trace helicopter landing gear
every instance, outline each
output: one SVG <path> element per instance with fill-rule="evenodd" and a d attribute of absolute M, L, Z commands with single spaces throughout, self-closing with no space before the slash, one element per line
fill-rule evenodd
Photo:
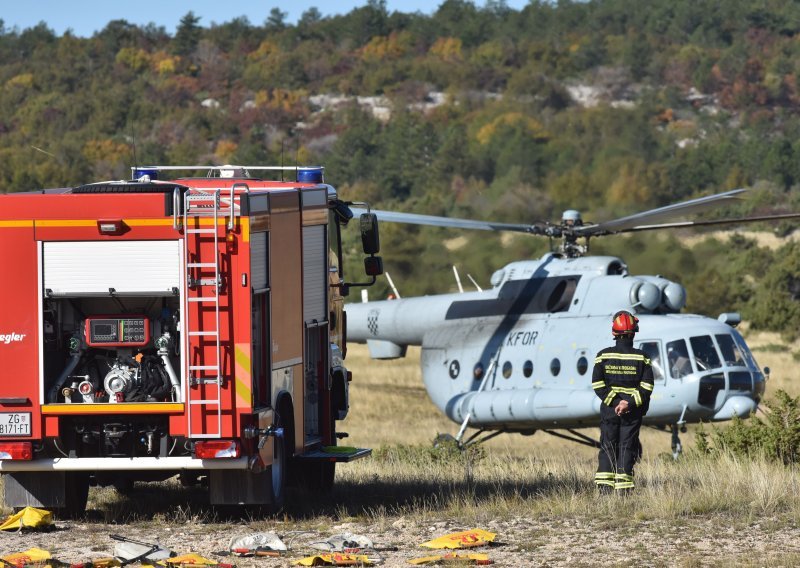
<path fill-rule="evenodd" d="M 671 446 L 674 460 L 677 460 L 682 452 L 682 445 L 679 436 L 679 431 L 684 434 L 687 430 L 685 425 L 674 424 L 671 425 L 672 441 Z"/>
<path fill-rule="evenodd" d="M 688 407 L 685 403 L 684 405 L 681 414 L 677 422 L 671 425 L 672 441 L 672 451 L 674 460 L 677 460 L 682 452 L 682 445 L 679 438 L 678 431 L 682 433 L 686 433 L 687 429 L 685 425 L 686 424 L 685 417 Z"/>
<path fill-rule="evenodd" d="M 568 429 L 565 431 L 572 435 L 568 435 L 557 431 L 547 430 L 543 430 L 545 433 L 564 439 L 594 448 L 600 448 L 600 442 L 586 435 L 572 429 Z"/>
<path fill-rule="evenodd" d="M 433 441 L 434 449 L 449 444 L 453 444 L 457 445 L 458 449 L 462 451 L 473 445 L 476 445 L 487 441 L 501 434 L 506 433 L 506 429 L 492 431 L 481 438 L 479 437 L 487 432 L 485 429 L 480 429 L 467 438 L 463 443 L 458 437 L 454 437 L 449 434 L 438 434 Z"/>

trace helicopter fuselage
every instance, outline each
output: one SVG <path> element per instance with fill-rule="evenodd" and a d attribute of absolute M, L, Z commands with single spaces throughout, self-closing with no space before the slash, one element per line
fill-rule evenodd
<path fill-rule="evenodd" d="M 616 257 L 561 258 L 550 253 L 538 261 L 515 262 L 498 271 L 492 278 L 493 288 L 485 291 L 449 294 L 347 305 L 349 341 L 367 342 L 374 359 L 403 357 L 407 345 L 420 345 L 423 380 L 431 400 L 453 421 L 462 424 L 468 415 L 470 427 L 526 432 L 538 430 L 583 428 L 600 424 L 600 401 L 591 388 L 594 357 L 599 350 L 614 343 L 610 331 L 611 315 L 622 308 L 637 312 L 640 322 L 634 345 L 647 351 L 654 368 L 655 386 L 645 424 L 668 425 L 748 416 L 756 407 L 764 392 L 764 378 L 742 336 L 725 322 L 699 315 L 677 313 L 686 301 L 682 286 L 657 276 L 630 276 L 624 263 Z"/>

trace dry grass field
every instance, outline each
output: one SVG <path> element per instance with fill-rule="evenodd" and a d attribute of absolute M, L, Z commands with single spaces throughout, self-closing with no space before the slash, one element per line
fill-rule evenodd
<path fill-rule="evenodd" d="M 342 427 L 353 435 L 353 440 L 371 447 L 400 444 L 411 445 L 430 445 L 437 433 L 456 434 L 458 426 L 447 419 L 428 399 L 422 380 L 419 364 L 419 349 L 411 347 L 406 358 L 390 361 L 374 361 L 369 358 L 366 346 L 353 345 L 348 348 L 347 364 L 356 377 L 351 385 L 351 413 Z M 760 366 L 770 368 L 771 374 L 767 386 L 767 398 L 779 388 L 794 396 L 800 395 L 800 375 L 796 371 L 800 356 L 800 342 L 786 344 L 777 333 L 750 332 L 745 324 L 741 330 L 751 348 Z M 543 434 L 528 437 L 512 434 L 498 437 L 485 445 L 493 453 L 544 459 L 564 454 L 595 457 L 595 450 L 574 444 Z M 670 448 L 669 433 L 646 429 L 642 433 L 643 444 L 648 453 L 668 452 Z M 680 437 L 685 446 L 693 446 L 693 430 L 691 426 L 689 432 Z M 586 431 L 596 439 L 598 433 Z"/>
<path fill-rule="evenodd" d="M 419 350 L 410 350 L 408 358 L 390 362 L 371 362 L 364 346 L 350 346 L 347 362 L 353 373 L 350 415 L 339 428 L 351 434 L 345 443 L 376 448 L 373 457 L 339 467 L 335 491 L 324 499 L 293 493 L 283 515 L 267 518 L 255 511 L 227 511 L 225 515 L 209 507 L 203 490 L 182 488 L 176 483 L 138 485 L 130 496 L 121 496 L 112 489 L 92 489 L 88 515 L 79 521 L 59 521 L 56 534 L 0 534 L 0 552 L 38 546 L 49 549 L 61 559 L 75 562 L 109 554 L 114 548 L 108 534 L 120 533 L 147 541 L 157 540 L 178 552 L 195 551 L 222 561 L 215 553 L 226 549 L 229 537 L 270 530 L 283 535 L 293 547 L 292 559 L 302 555 L 308 542 L 346 531 L 368 535 L 379 545 L 399 547 L 397 551 L 382 553 L 384 566 L 405 566 L 409 558 L 425 555 L 418 543 L 445 533 L 479 527 L 494 531 L 505 545 L 488 551 L 497 566 L 800 566 L 800 488 L 796 470 L 772 463 L 724 457 L 714 460 L 687 453 L 680 461 L 671 460 L 669 434 L 648 429 L 643 436 L 645 455 L 637 470 L 638 489 L 634 498 L 596 497 L 592 481 L 596 451 L 539 433 L 533 436 L 503 435 L 467 455 L 451 449 L 434 450 L 431 442 L 438 432 L 455 434 L 457 426 L 443 417 L 428 399 L 419 374 Z M 782 388 L 796 396 L 800 391 L 793 374 L 799 345 L 784 345 L 776 335 L 745 332 L 760 364 L 773 369 L 767 393 Z M 239 560 L 238 565 L 287 566 L 285 559 Z M 693 430 L 681 436 L 686 447 L 693 446 Z"/>

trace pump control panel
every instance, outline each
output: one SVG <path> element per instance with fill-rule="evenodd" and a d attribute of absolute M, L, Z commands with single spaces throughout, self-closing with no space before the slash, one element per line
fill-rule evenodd
<path fill-rule="evenodd" d="M 85 321 L 85 334 L 86 344 L 91 347 L 110 347 L 117 346 L 136 347 L 148 345 L 150 338 L 150 324 L 149 319 L 143 316 L 89 316 Z"/>

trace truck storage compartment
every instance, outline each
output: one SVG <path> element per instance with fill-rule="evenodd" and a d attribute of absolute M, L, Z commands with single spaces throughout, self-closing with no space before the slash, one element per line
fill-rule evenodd
<path fill-rule="evenodd" d="M 177 241 L 68 242 L 43 242 L 42 350 L 43 354 L 42 393 L 45 404 L 63 403 L 98 404 L 137 402 L 181 402 L 180 314 L 181 250 Z"/>

